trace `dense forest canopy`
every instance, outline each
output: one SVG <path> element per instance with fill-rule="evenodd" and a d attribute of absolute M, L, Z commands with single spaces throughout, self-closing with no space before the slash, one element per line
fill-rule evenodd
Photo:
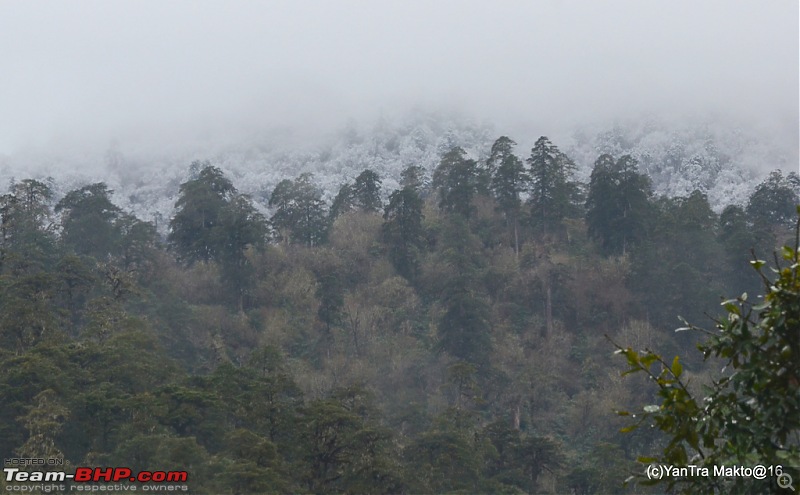
<path fill-rule="evenodd" d="M 310 174 L 287 175 L 271 188 L 265 213 L 237 182 L 211 163 L 194 162 L 174 204 L 168 235 L 116 205 L 114 193 L 104 182 L 80 186 L 56 201 L 53 184 L 32 179 L 16 181 L 0 199 L 0 446 L 2 457 L 64 458 L 74 466 L 126 466 L 141 470 L 188 470 L 193 493 L 331 492 L 380 493 L 504 492 L 615 493 L 645 489 L 622 486 L 640 456 L 664 446 L 658 431 L 642 429 L 620 436 L 625 423 L 613 410 L 636 407 L 657 393 L 643 380 L 621 380 L 605 335 L 622 344 L 684 356 L 681 373 L 699 383 L 713 381 L 717 368 L 690 353 L 699 338 L 694 332 L 673 333 L 680 316 L 699 325 L 721 312 L 721 296 L 759 293 L 761 281 L 746 268 L 750 248 L 765 256 L 791 239 L 800 191 L 800 177 L 775 171 L 753 188 L 746 205 L 731 205 L 716 213 L 702 187 L 684 196 L 659 195 L 633 155 L 598 154 L 588 181 L 577 178 L 575 161 L 546 136 L 538 139 L 528 153 L 520 153 L 513 140 L 503 135 L 477 159 L 456 145 L 443 150 L 433 173 L 411 163 L 395 187 L 386 191 L 381 173 L 368 168 L 334 191 L 324 191 Z"/>

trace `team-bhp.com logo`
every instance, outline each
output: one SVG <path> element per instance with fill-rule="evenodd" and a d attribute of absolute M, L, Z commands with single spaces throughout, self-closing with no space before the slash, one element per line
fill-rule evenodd
<path fill-rule="evenodd" d="M 52 482 L 56 483 L 70 481 L 77 483 L 116 482 L 126 481 L 144 483 L 179 483 L 188 481 L 188 471 L 141 471 L 135 472 L 127 467 L 115 467 L 101 468 L 77 467 L 74 474 L 68 474 L 64 472 L 22 471 L 18 468 L 7 467 L 3 469 L 6 482 Z"/>

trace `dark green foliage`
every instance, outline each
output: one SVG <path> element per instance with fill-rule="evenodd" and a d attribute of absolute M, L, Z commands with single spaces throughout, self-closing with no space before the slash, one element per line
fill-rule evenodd
<path fill-rule="evenodd" d="M 262 214 L 255 209 L 248 197 L 241 195 L 236 195 L 230 200 L 221 213 L 219 230 L 215 233 L 219 236 L 219 262 L 222 268 L 222 280 L 233 300 L 238 302 L 239 309 L 244 309 L 246 300 L 254 288 L 255 280 L 253 271 L 248 253 L 250 249 L 264 249 L 266 234 L 266 221 Z"/>
<path fill-rule="evenodd" d="M 313 493 L 348 492 L 392 493 L 402 489 L 392 467 L 392 462 L 388 454 L 389 442 L 388 432 L 378 426 L 373 419 L 369 395 L 356 387 L 334 391 L 331 397 L 311 402 L 304 411 L 302 437 L 308 469 L 305 474 L 306 488 Z"/>
<path fill-rule="evenodd" d="M 0 197 L 0 341 L 5 348 L 20 351 L 45 341 L 60 340 L 63 336 L 66 312 L 56 304 L 59 300 L 60 278 L 51 272 L 58 256 L 57 241 L 49 229 L 50 203 L 51 194 L 49 187 L 37 181 L 25 180 L 12 186 L 12 192 Z"/>
<path fill-rule="evenodd" d="M 562 219 L 575 215 L 578 196 L 577 184 L 571 179 L 575 167 L 574 163 L 553 144 L 546 137 L 542 136 L 536 142 L 527 161 L 530 168 L 530 196 L 528 202 L 531 208 L 531 220 L 535 228 L 543 235 L 555 232 L 560 226 Z"/>
<path fill-rule="evenodd" d="M 721 249 L 717 242 L 715 231 L 718 222 L 717 215 L 712 211 L 704 194 L 696 191 L 688 197 L 660 201 L 651 218 L 657 226 L 646 240 L 640 243 L 640 247 L 631 253 L 632 269 L 631 285 L 636 291 L 637 296 L 648 309 L 649 317 L 666 326 L 674 325 L 678 316 L 696 321 L 715 311 L 715 304 L 723 294 L 722 261 L 719 256 Z M 659 280 L 660 284 L 653 284 L 652 280 Z"/>
<path fill-rule="evenodd" d="M 366 212 L 379 212 L 382 208 L 382 202 L 380 196 L 381 180 L 377 173 L 368 169 L 362 172 L 355 180 L 354 183 L 345 183 L 341 187 L 331 206 L 330 215 L 332 221 L 342 214 L 355 209 Z"/>
<path fill-rule="evenodd" d="M 13 211 L 17 217 L 3 222 L 4 226 L 10 224 L 19 228 L 46 229 L 50 214 L 49 204 L 52 199 L 52 192 L 50 187 L 46 184 L 36 180 L 30 179 L 26 179 L 13 185 L 12 190 L 7 199 L 13 199 L 16 206 Z"/>
<path fill-rule="evenodd" d="M 234 493 L 287 493 L 293 491 L 286 472 L 288 468 L 283 465 L 275 444 L 247 429 L 238 429 L 233 431 L 226 436 L 226 453 L 231 460 L 217 475 L 217 480 L 221 486 L 230 487 Z"/>
<path fill-rule="evenodd" d="M 362 172 L 355 180 L 353 187 L 353 194 L 356 207 L 367 212 L 379 212 L 382 208 L 382 202 L 380 197 L 381 191 L 381 180 L 377 173 L 368 169 Z"/>
<path fill-rule="evenodd" d="M 631 246 L 640 241 L 646 234 L 650 210 L 650 198 L 652 194 L 650 180 L 644 175 L 639 173 L 636 160 L 627 154 L 616 161 L 609 155 L 602 155 L 596 161 L 591 176 L 586 204 L 586 222 L 591 236 L 600 242 L 604 252 L 609 255 L 625 254 Z"/>
<path fill-rule="evenodd" d="M 354 196 L 353 185 L 350 183 L 345 183 L 340 188 L 332 203 L 329 214 L 332 221 L 342 214 L 350 211 L 354 209 Z"/>
<path fill-rule="evenodd" d="M 121 262 L 123 267 L 128 270 L 136 270 L 141 271 L 145 269 L 156 248 L 158 236 L 154 225 L 149 222 L 143 222 L 132 215 L 126 214 L 122 214 L 116 223 L 121 239 L 121 247 L 120 252 Z"/>
<path fill-rule="evenodd" d="M 513 148 L 518 144 L 506 136 L 501 136 L 492 145 L 489 157 L 487 158 L 485 167 L 492 177 L 495 175 L 498 169 L 502 164 L 506 160 L 513 156 Z"/>
<path fill-rule="evenodd" d="M 400 185 L 404 188 L 409 187 L 422 193 L 424 188 L 425 180 L 425 171 L 423 167 L 410 165 L 401 172 L 400 181 Z"/>
<path fill-rule="evenodd" d="M 63 337 L 65 315 L 55 304 L 56 293 L 59 285 L 55 276 L 46 272 L 39 272 L 34 274 L 26 274 L 11 278 L 0 279 L 0 328 L 0 336 L 4 347 L 19 352 L 43 342 L 61 341 Z"/>
<path fill-rule="evenodd" d="M 750 232 L 747 219 L 745 212 L 741 207 L 734 205 L 728 205 L 722 212 L 720 216 L 718 229 L 719 233 L 719 238 L 723 241 L 725 246 L 729 248 L 729 252 L 738 254 L 738 256 L 745 257 L 749 256 L 747 252 L 754 247 L 754 240 Z"/>
<path fill-rule="evenodd" d="M 439 340 L 437 350 L 444 351 L 456 358 L 484 367 L 489 363 L 492 347 L 490 335 L 489 307 L 478 280 L 482 263 L 479 253 L 474 250 L 474 240 L 465 221 L 459 216 L 444 234 L 446 260 L 451 271 L 447 279 L 442 281 L 443 285 L 439 296 L 444 312 L 438 322 Z"/>
<path fill-rule="evenodd" d="M 438 324 L 439 338 L 438 348 L 459 359 L 485 366 L 489 361 L 491 350 L 491 341 L 489 333 L 488 308 L 484 300 L 473 292 L 470 288 L 474 281 L 465 276 L 456 276 L 447 284 L 444 303 L 445 311 Z"/>
<path fill-rule="evenodd" d="M 81 258 L 73 254 L 67 254 L 61 258 L 56 265 L 55 270 L 56 275 L 60 281 L 60 298 L 64 305 L 72 314 L 73 320 L 77 317 L 80 310 L 85 302 L 86 297 L 96 281 L 96 275 L 91 271 L 90 266 L 85 263 Z"/>
<path fill-rule="evenodd" d="M 329 224 L 321 194 L 318 188 L 311 183 L 312 174 L 302 174 L 293 181 L 283 180 L 274 189 L 269 201 L 269 207 L 276 209 L 270 221 L 280 240 L 287 242 L 302 244 L 310 247 L 318 245 L 325 241 Z"/>
<path fill-rule="evenodd" d="M 320 302 L 317 314 L 319 319 L 325 326 L 327 332 L 330 332 L 332 326 L 339 325 L 342 318 L 343 292 L 342 275 L 333 271 L 326 271 L 318 275 L 318 285 L 316 294 Z"/>
<path fill-rule="evenodd" d="M 244 412 L 240 421 L 253 421 L 252 428 L 264 433 L 270 441 L 286 444 L 295 439 L 295 433 L 293 429 L 295 422 L 294 414 L 302 403 L 302 394 L 292 378 L 280 351 L 273 347 L 262 347 L 254 351 L 249 360 L 248 367 L 256 373 L 256 387 L 248 386 L 239 389 L 247 390 L 245 394 L 237 398 Z M 230 394 L 229 381 L 225 375 L 219 373 L 220 377 L 219 384 L 220 390 Z M 237 369 L 238 373 L 244 377 L 243 384 L 246 385 L 248 379 L 253 381 L 246 369 Z"/>
<path fill-rule="evenodd" d="M 176 214 L 170 224 L 171 228 L 168 240 L 181 259 L 189 264 L 197 262 L 218 262 L 222 269 L 222 280 L 229 292 L 230 301 L 235 302 L 242 311 L 248 295 L 254 284 L 247 254 L 249 248 L 262 249 L 266 240 L 266 225 L 264 217 L 253 206 L 249 197 L 238 194 L 236 189 L 218 168 L 206 165 L 196 178 L 181 185 L 181 196 L 176 203 Z"/>
<path fill-rule="evenodd" d="M 741 269 L 752 257 L 751 252 L 769 252 L 774 246 L 775 237 L 771 230 L 762 224 L 752 224 L 748 216 L 740 206 L 730 205 L 723 210 L 720 216 L 717 230 L 719 243 L 724 253 L 724 260 L 726 265 L 725 276 L 729 285 L 735 293 L 754 293 L 759 289 L 758 280 L 754 273 Z"/>
<path fill-rule="evenodd" d="M 513 154 L 513 147 L 517 144 L 507 137 L 503 136 L 494 143 L 491 154 L 487 162 L 487 167 L 493 174 L 491 188 L 499 210 L 502 211 L 513 232 L 513 244 L 517 254 L 519 251 L 519 220 L 522 210 L 522 201 L 521 197 L 530 187 L 530 176 L 526 171 L 522 161 Z"/>
<path fill-rule="evenodd" d="M 27 179 L 13 185 L 10 193 L 0 196 L 0 270 L 13 268 L 14 259 L 21 261 L 14 253 L 25 253 L 26 264 L 35 263 L 41 265 L 51 260 L 55 249 L 55 240 L 51 223 L 51 205 L 52 193 L 49 186 L 36 180 Z M 3 266 L 10 261 L 13 266 Z"/>
<path fill-rule="evenodd" d="M 121 257 L 123 267 L 128 270 L 142 270 L 155 247 L 157 235 L 154 226 L 148 222 L 143 222 L 131 215 L 123 213 L 110 199 L 112 192 L 104 183 L 96 183 L 68 193 L 55 207 L 55 211 L 62 214 L 62 240 L 65 246 L 80 255 L 92 256 L 100 260 Z"/>
<path fill-rule="evenodd" d="M 176 214 L 170 223 L 169 243 L 176 251 L 181 259 L 190 264 L 199 261 L 207 262 L 219 259 L 221 249 L 224 245 L 224 234 L 220 233 L 222 212 L 236 192 L 232 184 L 218 168 L 206 164 L 196 179 L 192 179 L 181 185 L 179 198 L 175 205 Z"/>
<path fill-rule="evenodd" d="M 618 493 L 623 491 L 618 474 L 628 471 L 625 452 L 620 446 L 614 443 L 600 442 L 593 447 L 589 453 L 582 452 L 577 462 L 569 462 L 571 469 L 562 482 L 565 492 L 570 491 L 577 494 L 608 493 Z"/>
<path fill-rule="evenodd" d="M 93 256 L 98 259 L 104 259 L 110 255 L 116 255 L 121 247 L 116 222 L 122 211 L 110 201 L 110 196 L 113 192 L 103 183 L 96 183 L 68 193 L 55 207 L 55 212 L 62 214 L 62 238 L 65 245 L 74 250 L 77 254 Z"/>
<path fill-rule="evenodd" d="M 395 191 L 390 195 L 384 214 L 384 223 L 382 228 L 383 240 L 388 246 L 390 259 L 395 268 L 401 275 L 410 280 L 414 280 L 418 276 L 420 259 L 425 241 L 425 233 L 422 225 L 423 215 L 423 203 L 415 187 L 406 186 L 402 189 Z"/>
<path fill-rule="evenodd" d="M 28 432 L 28 437 L 25 443 L 16 450 L 16 455 L 33 458 L 41 458 L 64 459 L 64 455 L 55 445 L 55 439 L 60 432 L 65 421 L 69 418 L 70 412 L 68 408 L 64 406 L 63 402 L 58 393 L 51 389 L 47 389 L 36 395 L 33 399 L 34 404 L 26 414 L 17 419 Z"/>
<path fill-rule="evenodd" d="M 662 453 L 652 458 L 641 458 L 643 463 L 660 462 L 681 467 L 689 463 L 712 470 L 715 466 L 782 466 L 789 472 L 791 467 L 800 465 L 800 450 L 794 440 L 800 429 L 798 378 L 800 374 L 800 239 L 800 220 L 798 219 L 795 246 L 782 248 L 783 266 L 775 267 L 775 279 L 770 279 L 762 271 L 765 261 L 752 261 L 753 266 L 764 282 L 764 300 L 753 304 L 746 295 L 722 302 L 727 315 L 717 322 L 716 331 L 708 332 L 706 341 L 699 346 L 705 359 L 721 360 L 724 366 L 722 376 L 714 379 L 701 398 L 688 388 L 681 361 L 677 356 L 670 362 L 650 350 L 639 352 L 618 346 L 620 352 L 626 356 L 631 372 L 645 372 L 658 386 L 657 404 L 645 406 L 642 420 L 624 430 L 629 430 L 644 422 L 651 422 L 666 435 L 668 442 Z M 678 490 L 684 493 L 752 493 L 767 490 L 772 480 L 761 480 L 750 477 L 725 478 L 713 476 L 668 477 L 663 480 L 670 490 Z M 652 368 L 654 364 L 660 365 L 660 370 Z"/>
<path fill-rule="evenodd" d="M 410 478 L 412 491 L 416 493 L 440 493 L 460 491 L 467 492 L 477 492 L 480 470 L 480 460 L 476 455 L 475 447 L 468 435 L 455 431 L 433 431 L 425 433 L 406 449 L 406 458 L 411 468 Z"/>
<path fill-rule="evenodd" d="M 439 192 L 439 207 L 446 212 L 458 214 L 466 218 L 470 217 L 474 211 L 473 198 L 478 192 L 480 181 L 480 176 L 477 164 L 474 160 L 466 158 L 466 152 L 461 148 L 455 147 L 443 155 L 439 165 L 433 175 L 433 187 Z"/>
<path fill-rule="evenodd" d="M 748 215 L 752 218 L 754 224 L 781 225 L 786 226 L 791 225 L 795 217 L 795 207 L 800 201 L 800 178 L 797 173 L 790 173 L 785 178 L 779 169 L 770 173 L 768 177 L 760 184 L 756 188 L 750 197 L 746 210 Z"/>

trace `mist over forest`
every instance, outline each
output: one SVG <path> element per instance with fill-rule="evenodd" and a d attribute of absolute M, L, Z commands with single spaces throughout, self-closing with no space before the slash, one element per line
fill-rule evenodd
<path fill-rule="evenodd" d="M 380 173 L 388 189 L 398 186 L 401 171 L 410 164 L 420 165 L 431 175 L 444 152 L 455 146 L 463 147 L 474 160 L 486 160 L 492 140 L 504 133 L 518 140 L 522 149 L 529 149 L 538 135 L 506 133 L 489 123 L 479 124 L 461 114 L 415 110 L 393 118 L 385 116 L 362 124 L 353 120 L 328 133 L 308 138 L 289 128 L 220 141 L 211 140 L 179 141 L 153 148 L 153 142 L 132 143 L 115 140 L 102 147 L 77 149 L 71 146 L 49 150 L 26 150 L 0 158 L 0 183 L 8 185 L 22 177 L 54 182 L 56 198 L 84 184 L 103 181 L 114 191 L 117 205 L 147 221 L 170 219 L 180 184 L 190 177 L 190 163 L 205 160 L 229 174 L 243 193 L 249 194 L 261 211 L 267 213 L 270 192 L 280 180 L 302 173 L 313 173 L 327 200 L 332 200 L 341 184 L 353 179 L 366 167 Z M 568 129 L 556 127 L 540 135 L 547 135 L 576 162 L 576 177 L 587 183 L 595 160 L 600 154 L 631 155 L 639 160 L 642 171 L 652 179 L 655 193 L 671 197 L 686 196 L 697 189 L 708 195 L 712 208 L 719 213 L 728 204 L 744 205 L 755 187 L 771 170 L 790 171 L 798 165 L 797 149 L 761 129 L 718 120 L 674 121 L 650 116 L 599 124 L 576 126 Z"/>
<path fill-rule="evenodd" d="M 127 467 L 124 488 L 159 488 L 200 494 L 319 493 L 782 493 L 800 480 L 800 135 L 798 2 L 673 1 L 535 2 L 81 2 L 58 3 L 8 1 L 0 3 L 0 424 L 1 490 L 45 491 L 44 476 L 88 467 Z M 769 476 L 689 475 L 685 469 L 770 465 Z M 158 471 L 189 477 L 160 485 L 137 480 L 138 473 Z"/>
<path fill-rule="evenodd" d="M 10 2 L 0 6 L 3 86 L 0 96 L 0 182 L 5 187 L 12 178 L 58 179 L 61 194 L 82 183 L 104 181 L 110 185 L 120 206 L 146 219 L 167 218 L 192 161 L 205 159 L 243 181 L 239 187 L 261 205 L 287 171 L 313 172 L 330 200 L 340 185 L 367 167 L 377 169 L 391 185 L 412 161 L 432 172 L 442 151 L 455 143 L 480 161 L 496 136 L 509 135 L 527 150 L 540 135 L 548 136 L 576 162 L 580 179 L 587 180 L 598 153 L 633 154 L 654 181 L 656 192 L 676 196 L 703 189 L 717 212 L 727 203 L 742 203 L 754 184 L 771 170 L 794 171 L 798 165 L 797 5 L 786 1 L 763 6 L 752 2 L 676 2 L 651 7 L 628 1 L 563 5 L 556 2 L 408 5 L 391 3 L 380 6 L 348 1 L 336 6 L 312 2 L 313 8 L 285 4 L 224 6 L 209 2 L 165 4 L 152 2 L 109 5 L 88 1 L 73 6 Z"/>

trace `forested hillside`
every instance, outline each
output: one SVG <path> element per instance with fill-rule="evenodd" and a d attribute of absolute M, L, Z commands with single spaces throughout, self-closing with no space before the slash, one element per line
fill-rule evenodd
<path fill-rule="evenodd" d="M 472 158 L 484 162 L 498 133 L 490 123 L 478 123 L 458 114 L 418 112 L 360 122 L 353 120 L 333 133 L 308 136 L 298 129 L 288 128 L 221 138 L 156 143 L 129 138 L 89 148 L 70 143 L 50 146 L 47 151 L 22 150 L 7 156 L 0 155 L 0 183 L 4 186 L 14 179 L 33 178 L 49 184 L 57 198 L 85 184 L 104 181 L 115 193 L 115 204 L 143 220 L 155 222 L 160 233 L 165 234 L 181 184 L 191 176 L 188 163 L 207 160 L 237 184 L 238 190 L 251 196 L 255 206 L 265 214 L 271 192 L 280 180 L 311 172 L 327 201 L 331 201 L 342 182 L 351 181 L 367 167 L 380 175 L 384 183 L 384 200 L 399 184 L 401 171 L 410 165 L 421 166 L 431 177 L 443 153 L 458 145 Z M 657 195 L 687 196 L 696 189 L 706 194 L 713 210 L 719 214 L 729 203 L 744 206 L 750 193 L 771 169 L 793 170 L 799 155 L 793 140 L 781 140 L 779 134 L 721 119 L 690 119 L 677 121 L 666 118 L 645 117 L 614 122 L 603 121 L 576 127 L 548 128 L 547 134 L 574 160 L 576 178 L 587 183 L 597 157 L 607 153 L 616 157 L 629 154 L 638 160 L 640 169 L 650 177 Z M 518 134 L 521 149 L 531 149 L 542 130 L 526 129 Z"/>
<path fill-rule="evenodd" d="M 457 142 L 411 147 L 399 140 L 400 174 L 368 152 L 375 143 L 361 142 L 366 156 L 342 166 L 335 190 L 292 160 L 263 177 L 226 174 L 237 157 L 184 164 L 169 215 L 158 226 L 128 209 L 134 202 L 104 183 L 72 184 L 18 178 L 0 199 L 0 451 L 1 457 L 64 458 L 74 466 L 128 466 L 136 470 L 186 470 L 194 493 L 620 493 L 646 490 L 621 484 L 637 468 L 636 456 L 658 449 L 663 441 L 653 429 L 622 435 L 616 409 L 635 408 L 657 393 L 644 380 L 622 379 L 606 335 L 621 344 L 685 356 L 684 374 L 698 384 L 710 381 L 719 370 L 691 356 L 698 335 L 674 332 L 682 317 L 701 326 L 721 312 L 721 297 L 758 292 L 760 280 L 747 268 L 751 248 L 766 256 L 790 237 L 800 193 L 800 177 L 778 171 L 747 187 L 748 194 L 728 206 L 708 200 L 736 157 L 710 151 L 696 164 L 693 152 L 645 154 L 643 141 L 596 151 L 587 170 L 584 153 L 541 136 L 525 150 L 508 137 L 486 139 L 485 132 L 468 153 Z M 689 187 L 677 179 L 679 171 L 695 165 L 702 172 Z"/>

